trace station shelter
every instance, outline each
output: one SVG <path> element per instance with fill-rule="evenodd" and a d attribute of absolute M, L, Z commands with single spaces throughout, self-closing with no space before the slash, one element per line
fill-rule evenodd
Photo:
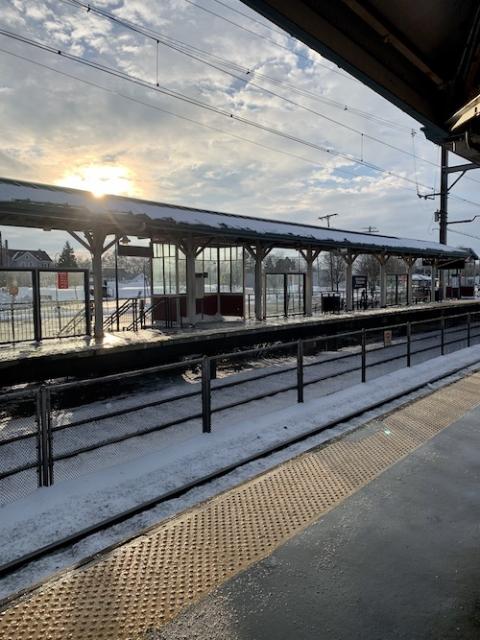
<path fill-rule="evenodd" d="M 353 266 L 358 256 L 364 254 L 374 255 L 380 266 L 380 307 L 387 305 L 387 263 L 392 256 L 404 260 L 406 275 L 406 305 L 413 302 L 412 274 L 417 259 L 429 259 L 431 266 L 431 301 L 435 300 L 436 267 L 462 263 L 476 256 L 473 251 L 428 241 L 379 235 L 200 209 L 113 195 L 97 197 L 87 191 L 0 178 L 0 225 L 66 231 L 90 252 L 92 258 L 94 334 L 97 339 L 103 337 L 104 325 L 102 255 L 122 238 L 138 238 L 149 243 L 149 256 L 151 260 L 151 313 L 154 321 L 182 319 L 191 326 L 204 319 L 228 316 L 245 317 L 245 259 L 247 254 L 254 263 L 254 316 L 259 322 L 265 318 L 265 259 L 274 248 L 297 250 L 304 259 L 305 271 L 296 281 L 303 283 L 304 315 L 311 316 L 313 312 L 313 264 L 322 251 L 333 251 L 343 258 L 345 269 L 345 309 L 353 310 Z"/>

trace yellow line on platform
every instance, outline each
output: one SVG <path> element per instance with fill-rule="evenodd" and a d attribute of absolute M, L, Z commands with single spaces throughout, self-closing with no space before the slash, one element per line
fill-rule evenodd
<path fill-rule="evenodd" d="M 275 549 L 352 494 L 480 403 L 480 374 L 474 374 L 388 415 L 381 421 L 373 421 L 351 434 L 314 451 L 302 455 L 268 472 L 159 525 L 90 564 L 47 583 L 0 614 L 0 640 L 133 640 L 147 637 L 149 631 L 159 628 L 174 617 L 184 608 L 247 567 L 267 556 Z"/>

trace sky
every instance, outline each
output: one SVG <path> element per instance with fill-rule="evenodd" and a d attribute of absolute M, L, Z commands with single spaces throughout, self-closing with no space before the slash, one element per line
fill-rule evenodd
<path fill-rule="evenodd" d="M 0 176 L 121 194 L 170 203 L 288 221 L 322 224 L 317 217 L 336 212 L 331 226 L 361 231 L 370 226 L 387 235 L 436 240 L 439 235 L 433 217 L 439 200 L 421 199 L 416 195 L 439 191 L 439 148 L 427 141 L 418 123 L 346 73 L 235 0 L 99 0 L 91 4 L 154 33 L 154 40 L 64 0 L 0 0 L 0 29 L 46 44 L 57 50 L 118 70 L 142 82 L 141 86 L 0 34 Z M 54 258 L 68 238 L 67 234 L 1 227 L 12 248 L 46 248 Z M 452 191 L 449 214 L 452 220 L 480 215 L 480 206 L 462 201 L 461 197 L 479 203 L 480 172 L 470 172 Z M 449 245 L 473 247 L 480 251 L 480 241 L 460 234 L 480 235 L 475 223 L 450 228 Z M 204 109 L 155 90 L 157 85 L 217 110 Z M 185 52 L 185 45 L 196 48 L 197 60 L 163 44 L 168 39 Z M 314 144 L 316 148 L 264 131 L 266 127 Z M 204 64 L 205 54 L 216 68 Z M 373 170 L 371 163 L 385 171 Z"/>

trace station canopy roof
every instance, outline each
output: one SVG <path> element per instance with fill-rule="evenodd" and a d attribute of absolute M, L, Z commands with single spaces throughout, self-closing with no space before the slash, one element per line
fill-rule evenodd
<path fill-rule="evenodd" d="M 460 258 L 476 257 L 472 250 L 444 245 L 434 242 L 363 233 L 290 222 L 281 222 L 268 219 L 204 210 L 113 195 L 98 197 L 87 191 L 0 178 L 0 225 L 4 225 L 83 232 L 101 229 L 108 234 L 113 233 L 171 241 L 192 236 L 199 239 L 211 239 L 210 244 L 253 244 L 258 241 L 277 247 L 296 248 L 346 249 L 356 253 L 385 253 L 396 255 L 427 257 Z"/>

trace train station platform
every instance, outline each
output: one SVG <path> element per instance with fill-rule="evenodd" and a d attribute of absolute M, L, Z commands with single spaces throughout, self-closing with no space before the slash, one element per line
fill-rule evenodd
<path fill-rule="evenodd" d="M 480 373 L 474 373 L 361 426 L 355 431 L 308 452 L 149 529 L 141 535 L 58 576 L 16 600 L 4 603 L 0 618 L 0 639 L 9 640 L 40 638 L 78 640 L 203 640 L 281 640 L 294 639 L 364 640 L 479 638 L 480 622 L 478 583 L 480 564 L 478 548 L 480 514 L 478 449 L 480 445 Z"/>
<path fill-rule="evenodd" d="M 113 373 L 178 361 L 184 358 L 227 353 L 240 348 L 246 348 L 261 344 L 271 344 L 278 341 L 288 341 L 382 326 L 409 321 L 426 320 L 444 315 L 480 312 L 480 299 L 451 300 L 440 303 L 424 303 L 408 307 L 404 306 L 336 314 L 325 314 L 311 317 L 299 316 L 291 318 L 272 318 L 264 321 L 226 322 L 166 331 L 155 330 L 128 331 L 108 334 L 100 341 L 90 337 L 47 340 L 40 343 L 19 343 L 15 345 L 0 347 L 0 377 L 10 385 L 64 377 L 83 377 Z"/>

